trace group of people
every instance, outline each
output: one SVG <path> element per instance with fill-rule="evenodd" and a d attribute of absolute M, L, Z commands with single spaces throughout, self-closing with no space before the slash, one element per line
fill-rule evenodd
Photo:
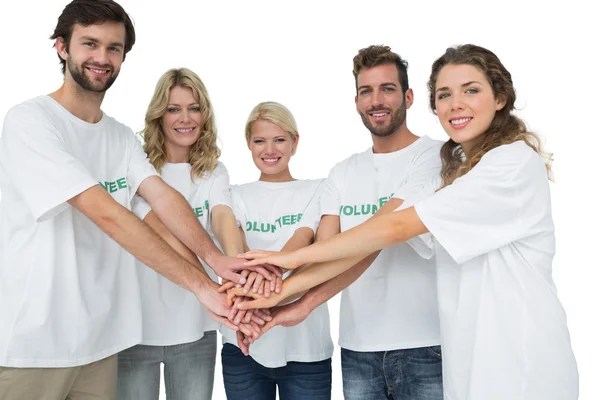
<path fill-rule="evenodd" d="M 135 29 L 123 7 L 111 0 L 72 0 L 60 15 L 53 37 L 65 80 L 57 91 L 18 104 L 5 115 L 0 146 L 0 400 L 45 399 L 87 399 L 158 400 L 162 363 L 168 400 L 211 399 L 219 329 L 224 342 L 220 353 L 227 399 L 275 400 L 316 399 L 331 399 L 333 349 L 327 301 L 341 291 L 340 337 L 343 390 L 345 399 L 480 400 L 566 400 L 578 398 L 578 374 L 563 310 L 550 273 L 555 246 L 548 184 L 551 158 L 541 147 L 539 138 L 513 113 L 516 97 L 510 73 L 491 50 L 468 44 L 450 48 L 434 62 L 428 84 L 430 106 L 449 138 L 445 143 L 409 131 L 406 111 L 414 104 L 405 61 L 385 45 L 363 47 L 353 59 L 356 109 L 372 138 L 372 146 L 334 165 L 326 179 L 296 180 L 288 165 L 301 139 L 291 110 L 276 102 L 261 102 L 249 112 L 244 137 L 259 174 L 258 181 L 232 186 L 217 144 L 217 129 L 209 94 L 200 77 L 188 68 L 170 69 L 160 77 L 147 110 L 141 141 L 129 128 L 102 112 L 101 103 L 135 41 Z"/>

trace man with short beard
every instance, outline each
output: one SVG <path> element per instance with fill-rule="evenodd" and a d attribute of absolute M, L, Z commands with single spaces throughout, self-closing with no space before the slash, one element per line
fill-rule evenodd
<path fill-rule="evenodd" d="M 340 317 L 340 340 L 344 397 L 353 400 L 403 399 L 420 400 L 442 400 L 442 369 L 437 301 L 435 260 L 423 240 L 432 239 L 426 236 L 381 251 L 377 258 L 368 257 L 345 273 L 312 289 L 298 301 L 280 308 L 271 322 L 266 325 L 267 329 L 277 324 L 289 326 L 299 323 L 313 310 L 342 290 Z M 357 93 L 355 99 L 357 109 L 366 128 L 370 131 L 373 143 L 372 147 L 337 164 L 329 173 L 321 199 L 322 217 L 316 240 L 324 239 L 361 224 L 387 203 L 386 208 L 408 207 L 431 193 L 441 169 L 440 149 L 442 142 L 414 135 L 406 125 L 406 112 L 413 102 L 413 93 L 408 84 L 407 63 L 385 46 L 371 46 L 361 50 L 354 59 L 354 73 Z"/>
<path fill-rule="evenodd" d="M 243 260 L 226 257 L 217 249 L 183 197 L 159 178 L 132 131 L 100 110 L 105 92 L 117 78 L 122 62 L 136 40 L 132 22 L 121 6 L 111 0 L 73 0 L 63 11 L 52 36 L 64 73 L 64 84 L 53 93 L 35 98 L 13 107 L 6 116 L 0 141 L 0 286 L 0 397 L 4 400 L 42 399 L 114 399 L 116 387 L 116 353 L 141 342 L 141 308 L 138 283 L 133 256 L 181 286 L 193 292 L 216 320 L 236 329 L 225 317 L 229 312 L 225 295 L 217 293 L 218 286 L 207 275 L 178 254 L 148 226 L 130 212 L 132 198 L 137 193 L 146 200 L 171 232 L 223 277 L 241 283 L 245 280 L 235 272 L 243 267 Z"/>

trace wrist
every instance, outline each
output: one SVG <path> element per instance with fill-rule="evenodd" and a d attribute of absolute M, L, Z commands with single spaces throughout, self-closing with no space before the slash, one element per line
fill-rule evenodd
<path fill-rule="evenodd" d="M 193 268 L 187 283 L 189 290 L 193 293 L 198 296 L 205 292 L 210 288 L 210 283 L 213 283 L 211 279 L 205 274 L 204 274 L 195 268 Z"/>
<path fill-rule="evenodd" d="M 213 270 L 214 270 L 218 269 L 216 267 L 220 260 L 223 256 L 223 254 L 217 250 L 208 252 L 207 253 L 203 259 Z"/>
<path fill-rule="evenodd" d="M 311 312 L 320 305 L 317 301 L 313 291 L 309 289 L 299 300 L 302 304 L 302 306 L 307 307 L 310 312 Z"/>

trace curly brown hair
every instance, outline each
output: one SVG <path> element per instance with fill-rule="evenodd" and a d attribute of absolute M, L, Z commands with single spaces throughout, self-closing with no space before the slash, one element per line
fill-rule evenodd
<path fill-rule="evenodd" d="M 495 98 L 505 101 L 504 107 L 497 111 L 490 125 L 482 136 L 482 140 L 478 141 L 468 155 L 464 153 L 462 147 L 450 138 L 441 148 L 442 167 L 442 187 L 449 185 L 456 179 L 464 175 L 476 166 L 483 156 L 489 151 L 499 146 L 522 140 L 545 159 L 548 176 L 551 177 L 551 169 L 552 155 L 543 151 L 540 137 L 536 134 L 529 131 L 524 121 L 512 114 L 515 107 L 516 93 L 510 72 L 506 69 L 497 56 L 489 50 L 472 44 L 466 44 L 448 48 L 444 54 L 433 63 L 428 85 L 430 108 L 436 115 L 435 96 L 437 77 L 442 68 L 447 65 L 471 65 L 481 71 L 487 78 L 492 88 Z"/>

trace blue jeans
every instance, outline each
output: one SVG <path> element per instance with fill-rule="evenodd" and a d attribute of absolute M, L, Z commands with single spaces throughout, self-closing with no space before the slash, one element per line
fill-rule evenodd
<path fill-rule="evenodd" d="M 284 400 L 331 400 L 331 383 L 332 379 L 331 358 L 317 362 L 288 362 L 285 367 L 271 368 L 264 367 L 249 356 L 245 356 L 236 346 L 226 343 L 222 349 L 222 365 L 225 390 L 228 400 L 275 400 L 277 385 L 279 389 L 279 399 Z"/>
<path fill-rule="evenodd" d="M 118 358 L 117 400 L 158 400 L 160 385 L 160 364 L 164 362 L 164 377 L 167 400 L 210 400 L 212 395 L 216 357 L 217 339 L 215 330 L 206 333 L 200 340 L 189 343 L 167 346 L 158 346 L 138 345 L 120 352 Z"/>
<path fill-rule="evenodd" d="M 377 400 L 384 399 L 407 400 L 443 400 L 442 373 L 442 359 L 440 346 L 375 352 L 357 352 L 341 348 L 342 374 L 344 396 L 346 400 Z"/>

